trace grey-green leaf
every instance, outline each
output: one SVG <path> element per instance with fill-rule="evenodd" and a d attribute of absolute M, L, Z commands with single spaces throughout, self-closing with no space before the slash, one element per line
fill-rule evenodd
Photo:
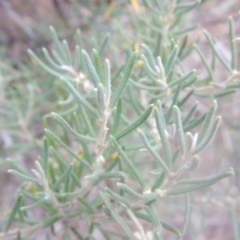
<path fill-rule="evenodd" d="M 145 111 L 139 118 L 122 130 L 115 135 L 114 138 L 117 140 L 123 137 L 129 133 L 134 130 L 138 127 L 143 123 L 144 123 L 151 113 L 154 107 L 154 105 L 149 105 L 147 109 Z"/>
<path fill-rule="evenodd" d="M 85 65 L 89 76 L 95 87 L 97 87 L 100 82 L 100 79 L 96 70 L 88 54 L 85 50 L 82 50 L 82 53 Z"/>
<path fill-rule="evenodd" d="M 22 196 L 20 193 L 16 200 L 14 204 L 11 212 L 6 223 L 5 230 L 6 233 L 9 229 L 13 221 L 15 216 L 20 208 L 22 200 Z"/>
<path fill-rule="evenodd" d="M 135 177 L 139 183 L 142 189 L 144 189 L 145 185 L 145 183 L 141 176 L 141 174 L 139 173 L 137 168 L 133 163 L 127 156 L 124 152 L 121 147 L 113 136 L 111 136 L 111 140 L 113 143 L 115 147 L 118 151 L 120 154 L 120 155 L 122 158 L 127 164 L 131 170 Z"/>
<path fill-rule="evenodd" d="M 117 103 L 122 94 L 129 79 L 133 68 L 137 57 L 137 53 L 135 52 L 134 52 L 129 59 L 129 60 L 125 68 L 125 70 L 122 78 L 119 84 L 112 97 L 110 104 L 110 108 L 113 108 Z"/>
<path fill-rule="evenodd" d="M 58 179 L 54 184 L 53 183 L 52 189 L 55 190 L 59 187 L 61 183 L 67 179 L 70 175 L 73 167 L 73 163 L 71 163 L 68 167 Z"/>
<path fill-rule="evenodd" d="M 73 136 L 82 141 L 91 142 L 95 142 L 96 140 L 96 139 L 86 136 L 80 134 L 72 128 L 70 126 L 61 116 L 56 113 L 52 113 L 51 116 L 59 122 L 63 128 L 72 134 Z"/>
<path fill-rule="evenodd" d="M 80 93 L 78 93 L 78 92 L 70 82 L 65 80 L 66 79 L 61 79 L 66 85 L 68 89 L 74 96 L 78 101 L 79 103 L 80 104 L 85 107 L 85 109 L 95 117 L 98 118 L 99 116 L 99 115 L 96 109 L 82 97 Z"/>

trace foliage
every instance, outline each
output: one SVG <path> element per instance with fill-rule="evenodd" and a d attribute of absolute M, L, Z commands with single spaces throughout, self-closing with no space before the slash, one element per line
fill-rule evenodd
<path fill-rule="evenodd" d="M 236 43 L 234 33 L 233 19 L 229 18 L 229 26 L 231 49 L 231 63 L 226 61 L 215 46 L 214 39 L 206 32 L 204 33 L 212 52 L 212 59 L 210 64 L 197 44 L 198 39 L 191 43 L 187 34 L 195 27 L 191 26 L 183 27 L 185 14 L 199 5 L 200 1 L 188 3 L 177 1 L 136 1 L 131 1 L 133 14 L 128 14 L 128 7 L 125 14 L 130 16 L 126 24 L 120 15 L 118 23 L 113 23 L 118 31 L 112 33 L 112 39 L 108 44 L 109 34 L 90 51 L 84 49 L 80 30 L 76 31 L 76 46 L 73 52 L 65 40 L 60 41 L 54 28 L 50 26 L 50 35 L 55 47 L 50 50 L 43 49 L 44 59 L 38 57 L 32 50 L 28 51 L 33 62 L 41 67 L 56 78 L 56 88 L 64 111 L 51 113 L 44 116 L 45 136 L 43 140 L 41 156 L 35 162 L 35 168 L 28 172 L 11 159 L 12 168 L 8 171 L 26 180 L 19 189 L 18 194 L 0 238 L 16 236 L 20 239 L 34 239 L 35 234 L 43 234 L 45 239 L 73 239 L 97 239 L 101 236 L 108 240 L 117 237 L 124 239 L 142 239 L 140 240 L 183 238 L 190 220 L 191 202 L 191 192 L 207 187 L 235 173 L 230 167 L 208 176 L 195 177 L 192 173 L 201 165 L 207 165 L 206 160 L 202 160 L 199 154 L 211 141 L 221 121 L 221 117 L 216 115 L 218 98 L 234 92 L 240 87 L 239 74 L 237 70 Z M 182 226 L 174 226 L 175 222 L 159 215 L 159 208 L 164 205 L 168 211 L 173 198 L 175 203 L 181 204 L 185 210 L 174 214 L 182 216 Z M 197 70 L 187 68 L 183 62 L 191 56 L 192 51 L 197 51 L 208 76 L 200 77 Z M 228 79 L 221 83 L 215 82 L 216 60 L 230 73 Z M 212 102 L 207 112 L 197 116 L 198 102 L 192 103 L 198 98 L 209 98 Z M 37 208 L 40 212 L 40 217 L 36 219 L 33 215 Z M 124 51 L 124 60 L 118 60 Z M 130 27 L 131 31 L 126 32 L 126 26 Z M 18 228 L 11 228 L 15 222 Z M 105 54 L 109 59 L 102 60 Z"/>

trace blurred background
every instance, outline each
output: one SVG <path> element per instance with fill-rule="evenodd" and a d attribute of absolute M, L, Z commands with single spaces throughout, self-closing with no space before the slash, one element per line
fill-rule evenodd
<path fill-rule="evenodd" d="M 43 70 L 31 60 L 27 54 L 28 47 L 41 55 L 41 47 L 51 48 L 51 43 L 49 39 L 49 25 L 54 26 L 60 38 L 68 40 L 73 48 L 74 32 L 79 28 L 82 32 L 84 48 L 88 49 L 101 41 L 109 31 L 111 40 L 109 46 L 104 54 L 111 59 L 112 54 L 122 63 L 121 52 L 113 52 L 113 44 L 121 44 L 122 34 L 126 39 L 126 45 L 135 43 L 131 38 L 131 29 L 128 25 L 128 17 L 136 12 L 132 0 L 121 0 L 116 1 L 106 0 L 43 0 L 39 1 L 29 0 L 0 0 L 0 210 L 3 214 L 0 218 L 0 226 L 4 218 L 4 213 L 12 203 L 16 194 L 16 190 L 19 186 L 19 178 L 7 173 L 9 166 L 5 158 L 10 158 L 19 163 L 25 168 L 31 169 L 40 152 L 41 142 L 43 135 L 43 125 L 42 118 L 45 114 L 60 108 L 56 103 L 59 99 L 54 78 Z M 234 94 L 220 99 L 218 114 L 223 116 L 223 121 L 220 129 L 215 139 L 202 155 L 202 159 L 206 159 L 206 164 L 200 169 L 198 174 L 205 173 L 211 173 L 214 168 L 222 169 L 227 166 L 234 166 L 237 175 L 229 181 L 223 181 L 204 193 L 204 198 L 200 195 L 193 200 L 197 203 L 193 208 L 194 229 L 199 233 L 193 237 L 189 232 L 189 239 L 203 240 L 208 239 L 229 240 L 234 239 L 233 234 L 234 228 L 232 219 L 240 216 L 239 212 L 240 206 L 240 196 L 239 192 L 240 186 L 240 91 Z M 197 28 L 191 33 L 190 37 L 200 36 L 200 47 L 206 55 L 210 54 L 207 42 L 202 35 L 202 30 L 206 29 L 216 40 L 217 45 L 224 57 L 229 58 L 230 54 L 228 38 L 228 17 L 233 16 L 236 28 L 236 36 L 240 36 L 240 23 L 239 16 L 240 0 L 207 0 L 204 4 L 192 11 L 186 18 L 186 25 L 189 21 L 196 24 Z M 188 62 L 190 68 L 195 68 L 199 70 L 203 68 L 201 61 L 197 56 L 193 56 Z M 223 69 L 219 68 L 217 79 L 223 80 L 226 75 Z M 124 32 L 118 32 L 116 21 L 125 24 Z M 207 109 L 209 102 L 202 101 L 201 108 L 204 113 Z M 176 223 L 181 222 L 181 216 L 176 215 Z M 201 218 L 198 216 L 201 211 Z"/>

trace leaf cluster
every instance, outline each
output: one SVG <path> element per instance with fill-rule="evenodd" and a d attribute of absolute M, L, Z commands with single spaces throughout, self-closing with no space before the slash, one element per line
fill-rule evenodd
<path fill-rule="evenodd" d="M 221 116 L 216 116 L 217 108 L 216 98 L 236 91 L 239 87 L 239 74 L 236 70 L 237 62 L 233 20 L 229 20 L 230 37 L 232 58 L 229 64 L 219 53 L 211 36 L 205 32 L 207 40 L 212 51 L 212 62 L 208 63 L 197 44 L 198 39 L 189 45 L 187 33 L 194 27 L 181 28 L 184 14 L 199 5 L 200 1 L 185 3 L 178 1 L 143 1 L 136 16 L 131 16 L 129 20 L 136 34 L 132 39 L 137 39 L 134 49 L 124 46 L 126 58 L 125 64 L 121 65 L 109 54 L 111 61 L 107 59 L 103 60 L 103 53 L 108 51 L 107 36 L 99 46 L 91 51 L 86 51 L 82 43 L 80 30 L 76 31 L 76 47 L 72 53 L 67 41 L 59 39 L 54 28 L 50 26 L 50 32 L 54 47 L 51 51 L 43 49 L 44 60 L 40 59 L 31 49 L 28 52 L 32 60 L 56 78 L 59 87 L 66 98 L 59 103 L 65 108 L 65 112 L 53 112 L 45 116 L 45 135 L 42 145 L 42 154 L 35 162 L 35 167 L 29 173 L 12 160 L 8 160 L 12 167 L 9 172 L 26 180 L 19 189 L 15 204 L 9 214 L 4 231 L 0 233 L 0 237 L 18 235 L 19 239 L 31 239 L 36 230 L 45 229 L 46 240 L 56 235 L 61 239 L 69 239 L 74 236 L 78 239 L 95 239 L 94 235 L 97 230 L 106 240 L 115 236 L 125 239 L 141 240 L 162 239 L 166 231 L 170 232 L 179 239 L 183 238 L 190 220 L 191 199 L 190 193 L 214 184 L 223 179 L 234 175 L 234 170 L 230 167 L 209 176 L 194 177 L 191 173 L 201 165 L 208 164 L 200 156 L 200 152 L 210 143 L 218 128 L 221 120 Z M 182 227 L 178 228 L 171 222 L 167 222 L 159 214 L 159 206 L 170 199 L 172 195 L 185 196 L 185 210 Z M 182 63 L 192 51 L 196 51 L 207 70 L 208 75 L 202 80 L 195 69 L 187 71 Z M 223 83 L 214 82 L 215 63 L 217 59 L 229 73 L 230 77 Z M 212 102 L 207 112 L 197 116 L 198 102 L 189 106 L 189 102 L 197 97 L 208 97 Z M 36 209 L 40 209 L 44 217 L 35 220 L 33 213 Z M 11 225 L 16 221 L 21 222 L 21 227 L 11 230 Z M 111 227 L 111 223 L 119 225 L 120 230 Z M 83 222 L 87 227 L 81 229 L 79 222 Z M 58 231 L 55 223 L 60 223 L 62 227 Z M 149 222 L 147 230 L 143 226 L 144 222 Z M 120 35 L 124 26 L 118 28 Z"/>

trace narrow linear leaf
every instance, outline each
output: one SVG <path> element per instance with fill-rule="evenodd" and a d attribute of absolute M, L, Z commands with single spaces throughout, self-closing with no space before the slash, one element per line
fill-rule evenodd
<path fill-rule="evenodd" d="M 14 218 L 18 211 L 19 211 L 22 200 L 22 194 L 19 194 L 19 195 L 16 200 L 14 204 L 11 212 L 6 223 L 5 230 L 6 233 L 9 229 L 14 219 Z"/>
<path fill-rule="evenodd" d="M 112 199 L 118 203 L 119 202 L 125 204 L 127 206 L 129 206 L 129 201 L 125 198 L 122 196 L 117 194 L 110 189 L 106 187 L 104 189 L 109 195 Z"/>
<path fill-rule="evenodd" d="M 158 99 L 156 106 L 159 112 L 159 115 L 162 123 L 165 129 L 167 126 L 166 121 L 165 120 L 162 106 L 162 102 L 159 100 Z"/>
<path fill-rule="evenodd" d="M 75 48 L 74 56 L 76 57 L 74 57 L 73 68 L 76 70 L 78 70 L 80 65 L 80 49 L 78 45 L 76 45 Z"/>
<path fill-rule="evenodd" d="M 68 63 L 71 67 L 72 63 L 70 51 L 68 44 L 66 40 L 63 40 L 63 44 L 62 42 L 64 53 L 65 53 L 64 56 L 65 54 L 66 63 Z"/>
<path fill-rule="evenodd" d="M 181 61 L 183 58 L 183 53 L 186 48 L 188 42 L 189 36 L 187 35 L 185 35 L 182 41 L 180 46 L 178 55 Z"/>
<path fill-rule="evenodd" d="M 155 66 L 156 65 L 154 57 L 152 51 L 146 44 L 143 44 L 141 45 L 142 47 L 145 51 L 147 57 L 151 66 Z"/>
<path fill-rule="evenodd" d="M 138 91 L 134 91 L 135 89 L 129 84 L 127 88 L 128 98 L 128 102 L 130 102 L 133 108 L 137 114 L 137 115 L 141 115 L 144 110 L 146 109 L 142 107 L 141 102 L 137 100 L 136 95 Z M 130 122 L 129 123 L 130 125 Z"/>
<path fill-rule="evenodd" d="M 217 178 L 219 179 L 215 181 L 204 182 L 206 183 L 193 184 L 188 186 L 186 186 L 184 185 L 180 187 L 180 185 L 177 186 L 166 190 L 166 195 L 173 195 L 187 193 L 192 191 L 196 191 L 197 190 L 211 185 L 215 183 L 223 178 L 228 177 L 233 175 L 235 173 L 232 171 L 225 171 L 227 172 L 220 173 Z M 222 177 L 220 176 L 221 174 L 222 176 Z"/>
<path fill-rule="evenodd" d="M 96 138 L 96 135 L 95 130 L 91 122 L 89 116 L 90 118 L 89 113 L 88 115 L 84 107 L 84 105 L 83 107 L 80 103 L 78 106 L 80 115 L 82 118 L 85 124 L 87 131 L 92 138 Z M 81 128 L 82 130 L 82 127 Z"/>
<path fill-rule="evenodd" d="M 171 81 L 168 85 L 170 87 L 172 87 L 176 85 L 192 78 L 195 78 L 196 76 L 197 71 L 195 69 L 186 74 L 182 76 L 175 80 Z"/>
<path fill-rule="evenodd" d="M 109 234 L 114 235 L 120 237 L 124 239 L 127 239 L 127 235 L 120 232 L 118 232 L 104 228 L 100 227 L 102 228 L 99 228 L 99 229 L 102 233 L 106 239 L 107 240 L 111 240 L 111 237 L 110 239 Z"/>
<path fill-rule="evenodd" d="M 195 45 L 194 43 L 194 47 L 203 63 L 208 72 L 209 76 L 209 81 L 212 81 L 213 79 L 213 72 L 211 68 L 211 66 L 208 62 L 207 64 L 207 61 L 202 52 L 196 43 Z"/>
<path fill-rule="evenodd" d="M 121 97 L 118 102 L 115 115 L 114 119 L 113 124 L 110 130 L 112 135 L 115 135 L 117 131 L 121 118 L 122 108 L 122 102 Z"/>
<path fill-rule="evenodd" d="M 130 188 L 126 185 L 122 183 L 117 183 L 117 186 L 125 192 L 132 196 L 136 197 L 136 198 L 148 201 L 156 199 L 157 195 L 154 193 L 140 194 L 136 192 Z"/>
<path fill-rule="evenodd" d="M 78 104 L 74 104 L 73 106 L 64 111 L 60 112 L 57 113 L 61 116 L 65 116 L 72 113 L 78 109 Z M 48 115 L 45 115 L 46 118 Z"/>
<path fill-rule="evenodd" d="M 215 175 L 201 178 L 189 179 L 181 180 L 176 183 L 178 184 L 203 184 L 214 183 L 226 177 L 228 177 L 234 175 L 234 171 L 233 168 L 227 168 L 227 169 L 220 173 Z"/>
<path fill-rule="evenodd" d="M 56 180 L 55 164 L 53 161 L 50 161 L 49 163 L 48 170 L 49 168 L 48 172 L 49 171 L 48 175 L 49 173 L 49 181 L 51 182 L 55 182 Z"/>
<path fill-rule="evenodd" d="M 62 73 L 58 73 L 60 72 L 54 70 L 41 60 L 40 60 L 32 50 L 28 49 L 28 53 L 31 57 L 34 60 L 45 70 L 53 75 L 58 77 L 62 77 Z"/>
<path fill-rule="evenodd" d="M 147 109 L 145 111 L 139 118 L 122 130 L 115 135 L 114 138 L 117 140 L 123 137 L 129 133 L 134 130 L 138 127 L 143 123 L 144 123 L 151 113 L 154 107 L 154 105 L 150 104 L 152 105 L 149 105 Z"/>
<path fill-rule="evenodd" d="M 82 40 L 81 36 L 81 32 L 78 28 L 75 35 L 75 40 L 77 44 L 79 47 L 78 55 L 79 55 L 78 57 L 81 65 L 83 65 L 83 57 L 81 53 L 81 52 L 83 48 Z"/>
<path fill-rule="evenodd" d="M 184 220 L 183 225 L 181 231 L 182 234 L 180 238 L 179 239 L 179 240 L 183 240 L 183 238 L 187 230 L 187 228 L 189 224 L 190 220 L 191 208 L 191 203 L 189 193 L 186 193 L 185 196 L 185 209 Z"/>
<path fill-rule="evenodd" d="M 122 78 L 117 88 L 112 97 L 110 105 L 110 108 L 113 108 L 117 103 L 122 94 L 131 74 L 133 68 L 137 57 L 137 53 L 135 52 L 134 52 L 129 59 Z"/>
<path fill-rule="evenodd" d="M 108 32 L 105 37 L 101 43 L 98 49 L 99 55 L 101 55 L 105 48 L 107 44 L 108 40 L 110 36 L 110 35 Z"/>
<path fill-rule="evenodd" d="M 150 65 L 147 58 L 146 58 L 144 54 L 142 54 L 141 57 L 143 61 L 146 72 L 148 73 L 150 77 L 157 78 L 158 76 L 157 72 L 153 69 L 152 68 L 151 66 L 156 66 L 154 65 Z"/>
<path fill-rule="evenodd" d="M 180 7 L 177 12 L 177 15 L 183 15 L 183 14 L 188 12 L 194 8 L 198 5 L 202 3 L 201 2 L 204 0 L 197 0 L 197 1 L 189 3 L 178 3 L 178 5 L 183 5 L 183 6 L 185 5 L 186 7 Z M 187 6 L 188 5 L 190 6 Z"/>
<path fill-rule="evenodd" d="M 57 120 L 64 129 L 72 134 L 73 136 L 82 141 L 91 142 L 95 142 L 96 140 L 96 139 L 86 136 L 82 135 L 78 133 L 72 128 L 70 126 L 61 116 L 56 113 L 52 112 L 51 115 L 53 118 Z"/>
<path fill-rule="evenodd" d="M 198 76 L 197 75 L 193 77 L 188 79 L 188 80 L 183 83 L 182 88 L 183 89 L 187 89 L 185 88 L 191 87 L 191 89 L 194 85 L 194 83 L 198 80 Z"/>
<path fill-rule="evenodd" d="M 231 64 L 232 70 L 235 70 L 237 67 L 237 55 L 238 51 L 237 50 L 237 45 L 235 40 L 234 42 L 235 37 L 234 28 L 234 22 L 232 17 L 229 17 L 229 30 L 231 50 Z"/>
<path fill-rule="evenodd" d="M 44 139 L 44 143 L 42 157 L 42 166 L 44 170 L 46 178 L 48 175 L 48 157 L 49 159 L 48 152 L 48 146 L 49 148 L 48 142 L 46 136 Z"/>
<path fill-rule="evenodd" d="M 71 198 L 79 196 L 86 190 L 85 188 L 81 188 L 81 189 L 71 192 L 64 192 L 57 194 L 59 193 L 55 193 L 56 196 L 64 198 L 68 197 L 66 198 Z"/>
<path fill-rule="evenodd" d="M 234 240 L 240 240 L 240 228 L 239 217 L 237 213 L 234 208 L 231 211 L 232 222 L 232 226 L 234 235 Z"/>
<path fill-rule="evenodd" d="M 46 59 L 50 65 L 54 68 L 59 69 L 57 70 L 62 70 L 61 66 L 60 66 L 56 63 L 54 61 L 50 56 L 50 55 L 47 49 L 43 48 L 42 49 L 43 53 Z"/>
<path fill-rule="evenodd" d="M 122 205 L 126 212 L 128 216 L 131 221 L 135 226 L 139 235 L 140 237 L 141 235 L 141 239 L 145 239 L 145 233 L 143 228 L 141 224 L 138 219 L 137 219 L 135 215 L 130 208 L 129 208 L 124 205 Z"/>
<path fill-rule="evenodd" d="M 106 98 L 103 85 L 100 83 L 97 88 L 97 103 L 99 108 L 102 112 L 105 111 L 107 107 Z"/>
<path fill-rule="evenodd" d="M 65 66 L 65 62 L 64 61 L 61 57 L 57 51 L 55 51 L 55 49 L 50 50 L 52 51 L 52 54 L 56 62 L 61 66 Z"/>
<path fill-rule="evenodd" d="M 70 228 L 74 234 L 77 238 L 79 240 L 84 240 L 84 237 L 75 229 L 77 228 L 71 227 Z"/>
<path fill-rule="evenodd" d="M 26 190 L 21 190 L 21 194 L 25 197 L 35 202 L 38 200 L 38 197 L 37 197 L 33 195 L 28 192 L 24 191 Z"/>
<path fill-rule="evenodd" d="M 211 184 L 202 184 L 196 185 L 184 186 L 180 188 L 178 187 L 180 186 L 173 188 L 171 188 L 166 191 L 166 195 L 173 195 L 182 194 L 198 190 L 202 188 L 207 187 L 215 183 L 215 182 Z"/>
<path fill-rule="evenodd" d="M 179 108 L 175 105 L 176 106 L 173 106 L 174 115 L 175 117 L 175 121 L 177 129 L 176 131 L 178 140 L 180 147 L 181 152 L 185 155 L 186 153 L 186 141 L 184 132 L 182 123 L 181 116 Z"/>
<path fill-rule="evenodd" d="M 197 126 L 203 122 L 205 118 L 206 115 L 206 114 L 199 117 L 197 117 L 191 121 L 185 126 L 184 127 L 184 132 L 186 132 Z"/>
<path fill-rule="evenodd" d="M 136 81 L 130 80 L 130 83 L 135 87 L 140 88 L 138 89 L 143 89 L 149 91 L 154 91 L 155 93 L 156 90 L 156 86 L 153 86 L 149 85 L 151 86 L 143 84 L 142 84 Z M 157 86 L 157 88 L 159 88 L 160 90 L 160 86 Z"/>
<path fill-rule="evenodd" d="M 206 134 L 203 140 L 198 144 L 197 145 L 193 151 L 193 154 L 195 154 L 202 150 L 203 148 L 207 146 L 207 145 L 213 138 L 219 126 L 221 121 L 221 117 L 220 116 L 216 118 L 211 127 Z"/>
<path fill-rule="evenodd" d="M 196 6 L 200 4 L 201 1 L 197 0 L 199 1 L 196 1 L 188 3 L 189 2 L 185 3 L 186 2 L 182 3 L 177 3 L 175 7 L 175 11 L 176 10 L 184 8 L 185 10 L 190 8 L 191 9 Z"/>
<path fill-rule="evenodd" d="M 38 180 L 32 177 L 27 174 L 27 175 L 12 169 L 9 169 L 8 172 L 16 175 L 28 181 L 34 182 L 36 183 L 40 182 Z"/>
<path fill-rule="evenodd" d="M 213 121 L 214 116 L 217 109 L 217 102 L 218 101 L 214 100 L 204 120 L 201 130 L 200 130 L 198 139 L 197 143 L 200 143 L 203 139 L 211 126 L 211 125 Z"/>
<path fill-rule="evenodd" d="M 196 102 L 190 109 L 186 116 L 183 120 L 182 122 L 184 126 L 190 121 L 198 106 L 198 102 Z"/>
<path fill-rule="evenodd" d="M 106 100 L 108 107 L 110 103 L 111 93 L 111 67 L 110 63 L 108 59 L 106 59 L 105 62 L 105 80 L 106 96 Z"/>
<path fill-rule="evenodd" d="M 177 236 L 181 236 L 181 234 L 180 230 L 173 226 L 163 221 L 160 221 L 164 229 L 165 229 L 177 235 Z M 145 220 L 149 222 L 152 222 L 151 218 L 149 217 L 150 216 L 139 212 L 134 212 L 134 213 L 137 217 Z"/>
<path fill-rule="evenodd" d="M 146 147 L 151 154 L 155 159 L 156 161 L 157 159 L 157 162 L 163 169 L 166 174 L 170 174 L 168 173 L 170 172 L 168 167 L 165 163 L 150 144 L 146 136 L 143 131 L 142 132 L 139 128 L 138 131 L 142 137 L 143 140 Z"/>
<path fill-rule="evenodd" d="M 15 162 L 15 161 L 8 159 L 7 158 L 7 162 L 11 164 L 17 171 L 18 172 L 31 178 L 32 178 L 29 174 L 29 173 L 19 166 L 20 165 Z"/>
<path fill-rule="evenodd" d="M 71 94 L 64 100 L 59 101 L 59 104 L 62 105 L 67 105 L 71 103 L 74 98 L 72 94 Z"/>
<path fill-rule="evenodd" d="M 172 162 L 171 151 L 170 147 L 166 134 L 163 122 L 162 123 L 160 113 L 156 107 L 155 106 L 154 110 L 157 127 L 162 144 L 165 157 L 167 166 L 171 171 L 172 166 Z"/>
<path fill-rule="evenodd" d="M 101 62 L 100 56 L 97 50 L 95 49 L 93 49 L 94 61 L 95 68 L 101 83 L 104 84 L 105 82 L 103 71 L 102 65 Z"/>
<path fill-rule="evenodd" d="M 162 224 L 160 220 L 156 214 L 156 210 L 153 209 L 153 206 L 144 206 L 145 211 L 147 212 L 150 218 L 152 223 L 154 226 L 154 232 L 153 230 L 156 240 L 160 240 L 162 239 L 161 237 L 162 231 L 163 229 Z"/>
<path fill-rule="evenodd" d="M 164 12 L 164 10 L 160 8 L 156 8 L 155 4 L 154 7 L 151 3 L 151 1 L 145 0 L 143 0 L 144 5 L 148 6 L 146 7 L 148 8 L 152 11 L 158 14 L 161 14 L 161 16 Z"/>
<path fill-rule="evenodd" d="M 142 189 L 144 189 L 145 185 L 145 183 L 137 169 L 132 162 L 127 156 L 122 149 L 113 136 L 110 136 L 111 140 L 113 143 L 115 147 L 121 156 L 122 158 L 126 163 L 129 167 L 132 172 L 139 183 Z"/>
<path fill-rule="evenodd" d="M 179 155 L 180 149 L 178 146 L 177 148 L 174 152 L 172 156 L 172 163 L 174 164 L 176 161 Z"/>
<path fill-rule="evenodd" d="M 228 84 L 227 89 L 233 89 L 240 88 L 240 83 L 238 82 L 236 83 L 234 83 Z M 216 96 L 215 94 L 214 96 Z"/>
<path fill-rule="evenodd" d="M 91 202 L 88 201 L 90 200 L 84 200 L 86 199 L 80 197 L 79 196 L 78 201 L 82 204 L 88 209 L 89 213 L 93 213 L 96 212 L 95 206 L 93 206 Z"/>
<path fill-rule="evenodd" d="M 82 53 L 85 65 L 89 76 L 93 83 L 96 88 L 100 82 L 100 79 L 94 66 L 88 54 L 85 50 L 82 50 Z"/>
<path fill-rule="evenodd" d="M 165 79 L 166 74 L 165 73 L 165 69 L 163 65 L 163 59 L 159 56 L 158 55 L 157 60 L 158 65 L 161 75 L 161 79 Z"/>
<path fill-rule="evenodd" d="M 47 129 L 44 130 L 46 134 L 47 134 L 56 141 L 68 152 L 75 158 L 80 162 L 84 164 L 86 166 L 90 168 L 91 168 L 91 165 L 83 159 L 81 158 L 75 153 L 70 149 L 72 148 L 70 148 L 59 139 L 54 133 Z"/>
<path fill-rule="evenodd" d="M 52 188 L 52 190 L 56 190 L 60 185 L 61 183 L 67 179 L 68 179 L 71 174 L 72 169 L 73 167 L 73 163 L 71 163 L 68 167 L 58 179 L 53 185 Z"/>
<path fill-rule="evenodd" d="M 58 163 L 62 171 L 66 168 L 68 167 L 68 166 L 67 162 L 63 158 L 56 149 L 51 146 L 50 147 L 50 151 Z M 74 172 L 73 170 L 72 172 L 72 176 L 75 183 L 79 186 L 80 186 L 79 182 L 79 178 Z"/>
<path fill-rule="evenodd" d="M 177 85 L 174 91 L 171 103 L 171 106 L 170 106 L 168 111 L 166 115 L 165 116 L 165 121 L 169 124 L 172 114 L 173 110 L 173 107 L 174 105 L 178 105 L 178 103 L 181 91 L 183 88 L 181 83 Z"/>
<path fill-rule="evenodd" d="M 95 117 L 98 118 L 99 116 L 98 112 L 92 107 L 92 105 L 87 102 L 78 92 L 70 82 L 65 80 L 66 79 L 61 79 L 66 85 L 69 90 L 74 96 L 83 107 L 85 107 L 85 109 Z"/>
<path fill-rule="evenodd" d="M 56 221 L 60 220 L 63 216 L 61 215 L 57 214 L 55 215 L 48 217 L 50 218 L 45 219 L 42 221 L 42 225 L 45 227 L 53 225 Z"/>
<path fill-rule="evenodd" d="M 176 61 L 177 60 L 178 52 L 179 49 L 177 45 L 173 48 L 173 49 L 171 53 L 170 54 L 169 58 L 166 64 L 165 69 L 166 76 L 169 76 L 170 72 L 171 72 Z"/>
<path fill-rule="evenodd" d="M 43 170 L 42 166 L 39 161 L 38 159 L 36 162 L 35 160 L 35 163 L 36 169 L 33 169 L 31 170 L 33 174 L 37 177 L 42 180 L 43 179 L 46 177 L 45 174 L 44 170 Z"/>
<path fill-rule="evenodd" d="M 21 211 L 25 211 L 35 208 L 39 206 L 43 203 L 46 202 L 46 199 L 42 198 L 44 199 L 41 199 L 35 202 L 34 204 L 23 207 L 20 208 Z"/>
<path fill-rule="evenodd" d="M 193 94 L 195 91 L 194 89 L 193 89 L 189 91 L 181 100 L 178 104 L 178 107 L 181 108 L 189 99 Z"/>
<path fill-rule="evenodd" d="M 124 173 L 119 171 L 118 172 L 114 171 L 112 172 L 106 172 L 99 175 L 97 181 L 98 182 L 104 179 L 109 178 L 117 178 L 124 179 L 126 177 Z M 95 185 L 96 183 L 94 182 L 93 184 Z"/>
<path fill-rule="evenodd" d="M 112 216 L 119 224 L 131 240 L 135 240 L 135 238 L 132 233 L 132 232 L 126 224 L 125 222 L 118 213 L 117 213 L 107 197 L 104 193 L 100 191 L 100 194 L 103 200 L 106 205 L 107 208 L 110 212 Z"/>
<path fill-rule="evenodd" d="M 221 97 L 222 98 L 224 96 L 235 93 L 237 91 L 235 90 L 227 90 L 229 91 L 220 92 L 222 93 L 217 93 L 212 96 L 215 98 L 220 98 Z M 238 89 L 240 87 L 238 86 L 237 86 Z M 235 85 L 234 88 L 236 88 L 236 87 Z M 228 84 L 228 86 L 227 89 L 229 86 Z"/>
<path fill-rule="evenodd" d="M 84 158 L 89 162 L 92 162 L 92 158 L 90 152 L 88 148 L 88 146 L 87 142 L 83 141 L 81 141 L 82 146 L 84 154 Z M 80 134 L 82 131 L 82 127 L 80 125 L 78 117 L 75 111 L 73 114 L 73 118 L 76 128 Z"/>
<path fill-rule="evenodd" d="M 152 193 L 153 192 L 162 185 L 163 182 L 165 178 L 165 174 L 163 172 L 157 179 L 151 188 Z"/>
<path fill-rule="evenodd" d="M 206 35 L 207 40 L 211 46 L 215 54 L 220 61 L 226 69 L 230 72 L 232 71 L 232 70 L 228 62 L 220 55 L 220 51 L 216 49 L 216 47 L 211 37 L 207 31 L 204 31 L 205 37 Z"/>
<path fill-rule="evenodd" d="M 49 27 L 50 31 L 50 34 L 51 38 L 55 45 L 57 52 L 60 53 L 62 60 L 65 58 L 65 55 L 63 47 L 59 39 L 55 30 L 52 26 Z"/>
<path fill-rule="evenodd" d="M 50 146 L 50 152 L 51 154 L 54 158 L 58 164 L 60 169 L 62 170 L 66 168 L 68 164 L 66 163 L 68 162 L 64 161 L 64 159 L 60 154 L 54 147 Z"/>

